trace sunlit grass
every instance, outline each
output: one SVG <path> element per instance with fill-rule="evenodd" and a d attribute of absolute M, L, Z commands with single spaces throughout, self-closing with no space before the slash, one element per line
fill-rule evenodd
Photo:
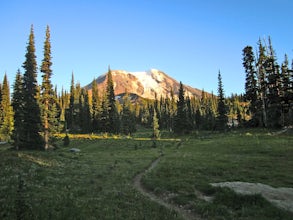
<path fill-rule="evenodd" d="M 230 190 L 227 191 L 211 187 L 209 183 L 232 181 L 238 181 L 268 184 L 275 187 L 293 187 L 293 174 L 292 170 L 293 164 L 293 137 L 284 135 L 274 136 L 267 132 L 244 131 L 246 132 L 234 132 L 223 134 L 214 134 L 203 137 L 199 134 L 186 140 L 181 144 L 180 148 L 166 154 L 159 164 L 157 168 L 145 175 L 143 181 L 146 186 L 160 196 L 169 195 L 174 195 L 169 202 L 174 202 L 187 207 L 195 212 L 200 212 L 204 218 L 210 219 L 214 219 L 220 216 L 224 219 L 265 219 L 291 219 L 293 215 L 286 212 L 281 211 L 267 202 L 262 202 L 263 198 L 257 198 L 251 199 L 247 197 L 241 198 Z M 213 203 L 209 203 L 197 198 L 195 191 L 200 190 L 204 195 L 216 197 Z M 238 201 L 238 206 L 232 206 L 233 202 L 229 202 L 232 198 Z"/>
<path fill-rule="evenodd" d="M 57 160 L 50 160 L 34 156 L 27 153 L 20 153 L 22 152 L 18 153 L 17 154 L 18 157 L 26 160 L 37 164 L 41 166 L 49 167 L 58 165 L 59 164 L 55 161 Z"/>
<path fill-rule="evenodd" d="M 23 213 L 22 219 L 180 219 L 176 213 L 158 205 L 142 195 L 134 189 L 132 182 L 135 175 L 143 170 L 156 158 L 162 153 L 160 148 L 168 145 L 163 146 L 159 143 L 157 148 L 153 148 L 153 142 L 148 140 L 135 141 L 130 139 L 121 139 L 103 138 L 95 139 L 81 138 L 85 135 L 77 135 L 77 139 L 72 138 L 68 147 L 62 147 L 62 142 L 58 141 L 59 146 L 56 150 L 44 151 L 18 151 L 10 150 L 7 145 L 0 153 L 1 158 L 0 165 L 0 219 L 18 219 L 18 209 Z M 73 153 L 69 151 L 73 147 L 82 150 L 78 153 Z"/>
<path fill-rule="evenodd" d="M 96 134 L 92 133 L 94 134 L 67 134 L 70 139 L 95 140 L 111 139 L 118 140 L 123 140 L 128 139 L 140 141 L 150 141 L 154 140 L 159 141 L 173 141 L 178 142 L 182 140 L 179 138 L 170 138 L 170 137 L 155 139 L 151 137 L 138 137 L 134 136 L 134 137 L 126 135 L 119 135 L 104 133 L 100 134 Z M 59 133 L 61 134 L 55 134 L 54 136 L 61 139 L 65 137 L 67 135 L 63 133 Z"/>
<path fill-rule="evenodd" d="M 260 182 L 276 187 L 293 187 L 293 173 L 291 172 L 293 165 L 293 137 L 284 135 L 275 136 L 265 131 L 254 131 L 232 132 L 224 134 L 214 134 L 210 132 L 196 133 L 182 137 L 173 137 L 169 132 L 163 133 L 161 140 L 152 140 L 150 130 L 142 130 L 132 136 L 101 134 L 70 134 L 70 146 L 63 147 L 62 140 L 66 134 L 57 134 L 57 149 L 48 151 L 19 151 L 9 150 L 10 146 L 6 144 L 0 147 L 0 219 L 17 219 L 17 211 L 20 207 L 24 214 L 24 219 L 180 219 L 176 213 L 158 205 L 142 195 L 134 188 L 132 182 L 135 175 L 146 169 L 153 160 L 163 155 L 157 167 L 143 177 L 143 184 L 159 196 L 171 195 L 169 202 L 178 204 L 200 214 L 205 219 L 289 219 L 293 216 L 274 207 L 260 197 L 240 197 L 230 190 L 213 188 L 208 184 L 212 182 L 233 181 Z M 195 193 L 197 189 L 206 195 L 215 197 L 214 203 L 210 203 L 200 200 Z M 80 149 L 79 153 L 70 152 L 71 147 Z"/>

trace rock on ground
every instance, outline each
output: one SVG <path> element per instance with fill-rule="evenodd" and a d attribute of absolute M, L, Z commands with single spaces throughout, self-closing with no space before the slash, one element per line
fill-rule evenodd
<path fill-rule="evenodd" d="M 261 194 L 263 197 L 278 207 L 282 208 L 291 212 L 293 212 L 293 188 L 284 188 L 286 187 L 277 188 L 271 187 L 271 186 L 260 183 L 237 182 L 236 182 L 223 182 L 219 183 L 211 183 L 212 186 L 217 187 L 227 187 L 231 189 L 237 193 L 247 195 Z"/>

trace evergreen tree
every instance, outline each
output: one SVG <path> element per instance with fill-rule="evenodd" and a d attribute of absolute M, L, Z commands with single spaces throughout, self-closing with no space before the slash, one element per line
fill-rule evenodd
<path fill-rule="evenodd" d="M 161 111 L 160 126 L 161 129 L 166 129 L 170 128 L 167 126 L 171 123 L 169 121 L 170 115 L 169 117 L 170 113 L 169 111 L 170 105 L 170 99 L 167 97 L 164 98 L 161 96 L 160 104 L 161 108 L 160 106 Z"/>
<path fill-rule="evenodd" d="M 186 100 L 186 113 L 187 125 L 187 129 L 189 130 L 193 130 L 195 122 L 194 121 L 194 113 L 191 102 L 190 97 L 187 97 Z"/>
<path fill-rule="evenodd" d="M 258 85 L 259 98 L 258 109 L 259 109 L 261 113 L 260 122 L 259 124 L 266 128 L 267 124 L 267 81 L 266 74 L 265 65 L 267 58 L 266 54 L 265 53 L 265 48 L 262 44 L 261 40 L 259 40 L 259 49 L 258 54 L 259 52 L 257 63 L 257 65 Z"/>
<path fill-rule="evenodd" d="M 142 125 L 146 127 L 149 125 L 150 112 L 149 111 L 149 105 L 147 101 L 145 100 L 144 99 L 141 105 L 139 116 L 141 125 Z"/>
<path fill-rule="evenodd" d="M 136 122 L 134 113 L 131 110 L 131 104 L 129 96 L 130 95 L 126 92 L 123 98 L 123 102 L 121 116 L 121 132 L 126 135 L 130 135 L 136 131 Z"/>
<path fill-rule="evenodd" d="M 216 128 L 219 130 L 225 130 L 227 125 L 228 120 L 227 115 L 227 110 L 225 102 L 223 86 L 222 79 L 220 71 L 219 70 L 218 77 L 218 105 L 217 110 L 218 108 L 218 113 L 216 123 Z"/>
<path fill-rule="evenodd" d="M 112 74 L 110 68 L 109 68 L 107 76 L 107 85 L 106 90 L 108 109 L 108 114 L 107 131 L 111 133 L 115 133 L 115 134 L 119 133 L 120 127 L 120 123 L 119 116 L 116 104 L 114 91 L 114 87 L 113 83 Z"/>
<path fill-rule="evenodd" d="M 183 86 L 182 82 L 180 82 L 179 95 L 178 94 L 177 109 L 177 113 L 174 119 L 174 132 L 178 134 L 189 132 L 188 127 L 187 116 L 186 107 L 186 103 L 184 95 L 185 92 Z"/>
<path fill-rule="evenodd" d="M 21 73 L 19 69 L 18 70 L 16 75 L 15 82 L 13 88 L 12 105 L 14 114 L 13 116 L 14 126 L 12 138 L 14 141 L 14 145 L 18 150 L 19 146 L 23 146 L 23 141 L 24 133 L 24 129 L 23 125 L 24 117 L 23 105 L 24 103 L 23 98 L 24 100 L 23 91 L 23 78 Z"/>
<path fill-rule="evenodd" d="M 281 67 L 281 81 L 280 94 L 282 113 L 282 118 L 281 122 L 282 126 L 286 126 L 290 125 L 289 110 L 290 112 L 290 101 L 293 100 L 293 99 L 290 87 L 290 76 L 289 63 L 288 59 L 287 54 L 285 54 L 285 58 L 283 63 Z"/>
<path fill-rule="evenodd" d="M 267 59 L 265 63 L 265 67 L 267 80 L 267 101 L 268 105 L 267 112 L 267 126 L 270 127 L 280 127 L 281 125 L 280 119 L 281 117 L 281 107 L 280 102 L 281 104 L 280 95 L 280 77 L 279 66 L 276 61 L 275 52 L 272 46 L 272 43 L 270 37 L 269 40 L 269 49 Z"/>
<path fill-rule="evenodd" d="M 57 102 L 51 81 L 52 72 L 51 65 L 52 67 L 51 56 L 50 30 L 48 25 L 47 27 L 46 32 L 46 37 L 44 45 L 44 57 L 42 61 L 41 70 L 42 74 L 43 73 L 42 77 L 41 96 L 42 118 L 44 133 L 45 149 L 47 150 L 49 147 L 49 139 L 52 133 L 56 132 L 57 124 L 57 109 L 56 102 Z"/>
<path fill-rule="evenodd" d="M 108 102 L 108 100 L 106 96 L 106 94 L 105 93 L 102 99 L 101 110 L 100 118 L 99 119 L 99 123 L 100 131 L 103 132 L 109 132 L 109 122 L 108 105 L 109 107 Z"/>
<path fill-rule="evenodd" d="M 62 88 L 61 93 L 62 94 L 58 97 L 59 113 L 59 122 L 58 131 L 65 131 L 67 129 L 66 114 L 66 109 L 70 108 L 69 107 L 69 96 L 67 92 Z"/>
<path fill-rule="evenodd" d="M 170 100 L 169 115 L 169 125 L 168 127 L 170 132 L 172 132 L 174 129 L 174 120 L 176 113 L 176 103 L 174 95 L 174 92 L 172 88 L 171 87 L 170 96 Z"/>
<path fill-rule="evenodd" d="M 92 83 L 92 127 L 93 131 L 99 131 L 100 129 L 99 125 L 99 121 L 101 113 L 101 106 L 97 84 L 96 79 L 94 79 Z"/>
<path fill-rule="evenodd" d="M 0 103 L 2 99 L 2 84 L 0 82 Z"/>
<path fill-rule="evenodd" d="M 12 132 L 13 126 L 13 115 L 12 108 L 10 102 L 10 93 L 9 84 L 7 79 L 7 75 L 5 73 L 1 90 L 0 113 L 1 111 L 0 122 L 0 139 L 7 141 L 9 140 Z"/>
<path fill-rule="evenodd" d="M 18 147 L 22 148 L 35 149 L 42 149 L 44 144 L 43 138 L 40 133 L 42 125 L 40 114 L 40 108 L 38 100 L 38 96 L 37 73 L 37 65 L 35 51 L 34 34 L 33 27 L 32 25 L 29 37 L 29 41 L 27 47 L 27 51 L 25 56 L 26 58 L 25 62 L 23 63 L 23 67 L 25 71 L 23 77 L 23 115 L 24 113 L 23 121 L 24 135 L 22 145 Z"/>
<path fill-rule="evenodd" d="M 4 120 L 4 114 L 2 112 L 2 108 L 1 104 L 2 100 L 2 85 L 0 82 L 0 128 L 1 128 L 2 125 Z M 2 134 L 0 129 L 0 140 L 1 142 L 2 139 Z"/>
<path fill-rule="evenodd" d="M 153 115 L 153 123 L 152 121 L 153 129 L 153 138 L 155 139 L 159 139 L 160 137 L 159 122 L 157 115 L 157 113 L 155 109 L 154 108 Z"/>
<path fill-rule="evenodd" d="M 258 104 L 257 83 L 255 65 L 255 59 L 253 51 L 253 48 L 250 46 L 246 46 L 243 50 L 243 65 L 246 73 L 245 92 L 245 96 L 246 100 L 250 102 L 250 108 L 249 108 L 251 115 L 252 113 L 252 118 L 253 122 L 252 123 L 256 125 L 258 122 L 256 113 L 257 113 Z"/>
<path fill-rule="evenodd" d="M 69 108 L 66 115 L 67 116 L 66 119 L 67 129 L 73 130 L 74 126 L 74 117 L 75 101 L 75 85 L 74 78 L 74 74 L 72 71 L 71 83 L 70 90 L 69 107 Z"/>
<path fill-rule="evenodd" d="M 91 130 L 91 108 L 89 98 L 88 91 L 82 88 L 79 100 L 79 113 L 80 127 L 83 133 L 89 133 Z"/>
<path fill-rule="evenodd" d="M 281 89 L 280 94 L 282 98 L 284 103 L 288 104 L 290 99 L 290 76 L 289 63 L 287 54 L 285 54 L 285 58 L 283 63 L 281 67 Z"/>
<path fill-rule="evenodd" d="M 289 89 L 288 93 L 289 107 L 288 115 L 289 121 L 288 120 L 289 125 L 293 125 L 293 61 L 292 59 L 291 69 L 289 71 L 290 75 L 289 80 Z"/>

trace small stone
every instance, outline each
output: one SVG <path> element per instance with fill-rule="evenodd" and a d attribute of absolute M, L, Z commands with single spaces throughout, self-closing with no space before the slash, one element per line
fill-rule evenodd
<path fill-rule="evenodd" d="M 82 151 L 81 150 L 77 148 L 72 148 L 68 151 L 75 153 Z"/>

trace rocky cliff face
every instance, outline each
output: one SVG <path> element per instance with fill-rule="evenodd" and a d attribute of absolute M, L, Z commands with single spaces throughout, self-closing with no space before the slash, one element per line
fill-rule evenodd
<path fill-rule="evenodd" d="M 178 93 L 179 87 L 180 86 L 179 82 L 169 76 L 163 72 L 155 69 L 151 69 L 151 70 L 143 72 L 129 72 L 121 70 L 112 70 L 112 74 L 113 80 L 114 85 L 115 95 L 120 95 L 126 92 L 134 94 L 143 98 L 150 99 L 155 99 L 156 94 L 158 98 L 163 97 L 170 97 L 172 89 L 176 97 Z M 184 85 L 184 88 L 187 96 L 195 96 L 199 98 L 201 95 L 201 90 Z M 98 77 L 96 81 L 97 81 L 99 91 L 104 91 L 106 87 L 107 80 L 106 74 L 105 74 Z M 91 84 L 86 86 L 87 89 L 91 90 Z"/>

